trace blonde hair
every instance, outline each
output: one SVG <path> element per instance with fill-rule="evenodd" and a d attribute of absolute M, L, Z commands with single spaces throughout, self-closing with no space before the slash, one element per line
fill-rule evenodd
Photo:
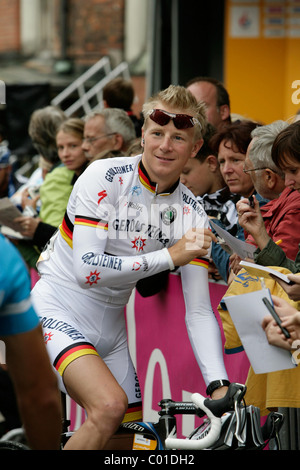
<path fill-rule="evenodd" d="M 181 110 L 186 114 L 191 115 L 199 121 L 200 125 L 196 124 L 194 127 L 195 131 L 195 140 L 202 138 L 206 130 L 207 121 L 206 116 L 206 105 L 202 102 L 198 102 L 189 90 L 182 86 L 171 85 L 166 89 L 161 91 L 151 97 L 144 103 L 142 111 L 144 118 L 144 128 L 146 128 L 149 115 L 153 109 L 166 105 Z"/>
<path fill-rule="evenodd" d="M 84 124 L 85 124 L 83 120 L 79 118 L 70 118 L 63 122 L 62 122 L 60 126 L 58 127 L 57 132 L 61 131 L 68 134 L 73 134 L 77 136 L 82 139 L 83 139 L 84 131 Z"/>

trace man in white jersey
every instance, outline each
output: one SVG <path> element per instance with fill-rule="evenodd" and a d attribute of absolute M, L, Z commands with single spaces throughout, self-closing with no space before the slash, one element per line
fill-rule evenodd
<path fill-rule="evenodd" d="M 137 280 L 177 266 L 181 266 L 181 276 L 186 308 L 187 327 L 191 343 L 210 394 L 215 398 L 223 395 L 229 383 L 223 361 L 220 332 L 210 304 L 207 270 L 211 241 L 216 239 L 209 229 L 208 219 L 202 207 L 187 188 L 180 183 L 180 174 L 189 157 L 196 155 L 202 144 L 202 133 L 206 125 L 205 110 L 184 87 L 171 86 L 150 99 L 144 106 L 144 125 L 142 135 L 144 151 L 142 155 L 101 160 L 92 163 L 77 181 L 70 198 L 64 220 L 57 235 L 51 240 L 38 265 L 41 277 L 33 291 L 33 298 L 39 310 L 49 353 L 61 385 L 75 401 L 85 408 L 88 418 L 66 445 L 71 449 L 102 449 L 123 420 L 141 419 L 141 394 L 136 376 L 128 351 L 124 309 Z"/>

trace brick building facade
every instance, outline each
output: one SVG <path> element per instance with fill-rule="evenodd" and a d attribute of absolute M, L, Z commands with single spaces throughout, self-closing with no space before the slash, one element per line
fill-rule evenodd
<path fill-rule="evenodd" d="M 107 55 L 119 62 L 123 60 L 124 38 L 124 0 L 89 0 L 89 2 L 83 2 L 80 0 L 71 0 L 70 5 L 67 24 L 68 32 L 68 41 L 67 54 L 70 58 L 74 58 L 78 63 L 83 62 L 93 62 L 103 56 Z"/>
<path fill-rule="evenodd" d="M 47 47 L 48 57 L 58 59 L 65 56 L 74 61 L 75 65 L 79 64 L 90 65 L 105 55 L 109 55 L 116 64 L 124 59 L 124 22 L 125 0 L 88 0 L 84 3 L 80 0 L 1 0 L 0 5 L 0 58 L 12 57 L 37 56 L 42 53 L 43 48 Z M 27 17 L 35 18 L 29 22 Z M 45 22 L 45 16 L 49 18 Z"/>
<path fill-rule="evenodd" d="M 6 89 L 6 100 L 4 105 L 0 105 L 0 123 L 14 153 L 22 157 L 32 150 L 27 130 L 31 113 L 36 109 L 46 105 L 80 75 L 105 56 L 109 57 L 112 69 L 126 59 L 126 37 L 128 29 L 126 22 L 126 14 L 135 24 L 131 29 L 136 46 L 144 41 L 138 41 L 136 32 L 137 22 L 144 35 L 140 12 L 140 8 L 145 8 L 149 0 L 87 0 L 83 2 L 79 0 L 0 0 L 0 79 Z M 131 76 L 136 96 L 133 106 L 133 113 L 140 115 L 146 92 L 146 78 L 144 72 L 137 74 L 131 70 Z M 68 103 L 69 104 L 79 96 L 71 96 Z M 94 84 L 90 82 L 85 89 Z M 95 76 L 95 81 L 100 78 Z"/>
<path fill-rule="evenodd" d="M 20 25 L 19 21 L 20 13 L 20 4 L 19 0 L 2 0 L 0 3 L 0 56 L 5 56 L 11 54 L 19 54 L 21 46 L 20 39 Z"/>

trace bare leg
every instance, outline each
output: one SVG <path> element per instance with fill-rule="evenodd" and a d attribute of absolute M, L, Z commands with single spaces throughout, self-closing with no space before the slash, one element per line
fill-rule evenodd
<path fill-rule="evenodd" d="M 63 378 L 69 395 L 82 407 L 87 411 L 87 419 L 79 429 L 66 444 L 65 449 L 73 450 L 88 449 L 95 450 L 103 448 L 121 423 L 128 406 L 126 394 L 117 382 L 102 359 L 98 356 L 87 355 L 77 359 L 66 368 Z"/>

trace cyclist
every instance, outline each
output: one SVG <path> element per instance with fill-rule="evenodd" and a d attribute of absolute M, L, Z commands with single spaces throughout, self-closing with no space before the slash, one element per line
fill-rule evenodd
<path fill-rule="evenodd" d="M 221 395 L 226 392 L 227 376 L 223 361 L 220 331 L 210 304 L 207 270 L 211 241 L 216 239 L 210 230 L 207 216 L 190 191 L 180 183 L 180 174 L 189 157 L 196 155 L 202 143 L 202 133 L 206 126 L 205 109 L 184 87 L 171 86 L 146 102 L 143 109 L 144 123 L 142 137 L 143 155 L 98 160 L 88 167 L 75 184 L 63 222 L 41 257 L 38 267 L 41 277 L 33 291 L 34 302 L 38 306 L 51 360 L 58 374 L 61 387 L 86 410 L 87 419 L 67 443 L 66 449 L 102 449 L 123 420 L 141 419 L 141 393 L 128 350 L 124 310 L 132 290 L 139 279 L 180 266 L 190 339 L 210 393 Z"/>
<path fill-rule="evenodd" d="M 59 449 L 61 430 L 61 409 L 60 396 L 57 385 L 57 381 L 50 364 L 49 359 L 43 340 L 39 323 L 38 317 L 31 303 L 30 294 L 30 277 L 21 257 L 13 245 L 0 234 L 0 250 L 1 254 L 0 271 L 0 340 L 4 342 L 7 367 L 14 386 L 20 413 L 30 447 L 36 450 Z"/>

